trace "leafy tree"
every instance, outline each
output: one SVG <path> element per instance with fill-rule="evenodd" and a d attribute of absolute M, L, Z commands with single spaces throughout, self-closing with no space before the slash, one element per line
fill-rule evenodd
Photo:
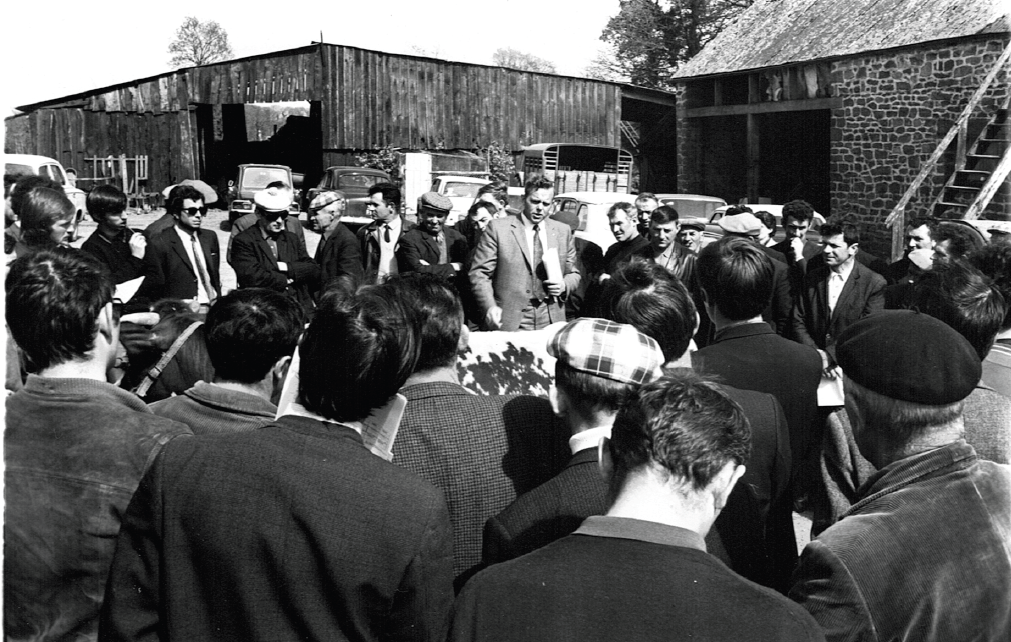
<path fill-rule="evenodd" d="M 499 48 L 493 53 L 492 60 L 495 65 L 519 70 L 546 73 L 556 73 L 556 68 L 553 63 L 545 59 L 510 48 Z"/>
<path fill-rule="evenodd" d="M 355 156 L 356 161 L 359 166 L 369 168 L 378 169 L 386 172 L 394 182 L 399 184 L 401 179 L 400 170 L 400 160 L 398 156 L 398 149 L 391 146 L 386 146 L 374 152 L 364 152 Z"/>
<path fill-rule="evenodd" d="M 177 30 L 175 38 L 168 48 L 168 52 L 173 55 L 169 62 L 172 66 L 178 68 L 190 66 L 197 66 L 230 59 L 234 56 L 229 43 L 227 34 L 216 21 L 202 22 L 194 17 L 187 17 Z"/>
<path fill-rule="evenodd" d="M 479 145 L 474 151 L 477 155 L 485 157 L 488 162 L 489 175 L 494 180 L 501 181 L 507 183 L 515 172 L 515 164 L 512 154 L 507 150 L 503 146 L 498 140 L 489 143 L 488 147 L 482 148 Z"/>
<path fill-rule="evenodd" d="M 621 0 L 619 13 L 610 19 L 601 36 L 610 50 L 599 56 L 587 71 L 594 74 L 612 74 L 638 85 L 655 88 L 666 89 L 673 87 L 673 76 L 678 67 L 696 54 L 744 9 L 751 5 L 754 0 Z"/>

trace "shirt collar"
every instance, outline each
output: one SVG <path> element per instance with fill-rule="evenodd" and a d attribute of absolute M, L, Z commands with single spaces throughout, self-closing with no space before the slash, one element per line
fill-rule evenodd
<path fill-rule="evenodd" d="M 529 231 L 533 230 L 534 223 L 527 217 L 522 213 L 518 216 L 525 230 Z M 546 228 L 546 223 L 547 219 L 544 219 L 538 223 L 539 227 L 538 229 L 543 232 Z"/>
<path fill-rule="evenodd" d="M 192 242 L 192 239 L 196 238 L 196 231 L 191 235 L 189 232 L 185 231 L 177 225 L 173 225 L 173 228 L 181 240 L 188 243 Z"/>
<path fill-rule="evenodd" d="M 838 272 L 830 269 L 830 276 L 837 274 L 842 277 L 844 283 L 849 277 L 854 268 L 854 264 L 857 256 L 855 254 L 840 265 Z"/>
<path fill-rule="evenodd" d="M 568 442 L 572 455 L 592 447 L 596 449 L 602 437 L 610 438 L 611 434 L 611 426 L 605 426 L 588 429 L 573 435 Z"/>
<path fill-rule="evenodd" d="M 694 531 L 661 523 L 622 517 L 592 516 L 586 519 L 573 534 L 634 540 L 664 545 L 692 548 L 705 552 L 707 551 L 703 537 Z"/>

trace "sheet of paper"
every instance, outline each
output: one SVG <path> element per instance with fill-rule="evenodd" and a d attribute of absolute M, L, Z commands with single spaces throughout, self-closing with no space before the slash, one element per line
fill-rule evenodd
<path fill-rule="evenodd" d="M 142 276 L 131 280 L 126 281 L 115 286 L 115 292 L 114 297 L 124 303 L 129 302 L 134 296 L 143 282 L 145 277 Z"/>
<path fill-rule="evenodd" d="M 832 406 L 841 406 L 844 404 L 843 387 L 843 379 L 840 372 L 835 378 L 828 378 L 823 375 L 817 391 L 818 403 L 819 407 Z"/>
<path fill-rule="evenodd" d="M 563 281 L 563 275 L 559 259 L 557 248 L 548 248 L 543 252 L 542 261 L 546 270 L 547 280 L 557 282 Z"/>

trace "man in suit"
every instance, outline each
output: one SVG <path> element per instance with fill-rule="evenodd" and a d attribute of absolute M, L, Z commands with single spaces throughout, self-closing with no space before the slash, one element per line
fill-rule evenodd
<path fill-rule="evenodd" d="M 231 264 L 232 245 L 236 236 L 243 231 L 256 225 L 259 219 L 255 210 L 240 217 L 231 223 L 230 234 L 226 251 L 226 261 Z M 299 219 L 299 213 L 284 218 L 284 229 L 296 236 L 303 250 L 307 252 L 304 230 Z M 291 191 L 290 187 L 283 181 L 272 181 L 262 189 L 274 189 Z M 292 202 L 295 196 L 292 192 Z"/>
<path fill-rule="evenodd" d="M 239 287 L 263 287 L 287 294 L 300 304 L 305 314 L 310 314 L 314 306 L 311 294 L 318 287 L 320 272 L 319 266 L 309 257 L 295 235 L 285 229 L 285 221 L 289 215 L 292 194 L 290 190 L 273 186 L 257 192 L 254 198 L 258 220 L 257 225 L 248 228 L 234 238 L 232 251 L 231 264 L 235 271 Z"/>
<path fill-rule="evenodd" d="M 796 341 L 817 349 L 822 358 L 823 373 L 827 376 L 839 376 L 835 369 L 835 341 L 844 329 L 860 318 L 884 309 L 885 278 L 855 260 L 859 250 L 860 230 L 856 224 L 845 219 L 826 222 L 821 228 L 821 242 L 825 265 L 810 270 L 805 276 L 802 289 L 797 298 L 793 318 L 793 330 Z"/>
<path fill-rule="evenodd" d="M 335 190 L 319 193 L 309 205 L 309 216 L 322 236 L 318 245 L 314 259 L 320 268 L 320 293 L 324 292 L 335 280 L 345 277 L 353 279 L 355 283 L 361 283 L 363 276 L 363 269 L 360 247 L 354 234 L 341 222 L 346 206 L 346 195 L 342 192 Z"/>
<path fill-rule="evenodd" d="M 219 270 L 220 255 L 217 237 L 212 231 L 201 229 L 202 221 L 208 210 L 199 191 L 188 185 L 181 185 L 172 189 L 165 207 L 175 221 L 174 225 L 151 239 L 145 251 L 143 272 L 144 280 L 136 296 L 137 302 L 152 303 L 164 298 L 184 299 L 190 302 L 194 308 L 205 312 L 219 295 L 221 290 Z"/>
<path fill-rule="evenodd" d="M 971 343 L 941 321 L 918 311 L 885 311 L 854 322 L 839 336 L 835 352 L 846 377 L 844 384 L 847 413 L 858 452 L 879 470 L 861 486 L 856 501 L 842 518 L 805 547 L 789 595 L 811 613 L 831 640 L 1011 640 L 1011 469 L 982 459 L 963 438 L 963 400 L 975 389 L 981 373 L 979 358 Z"/>
<path fill-rule="evenodd" d="M 749 423 L 739 408 L 714 384 L 689 373 L 667 376 L 642 386 L 614 421 L 611 438 L 601 443 L 601 466 L 608 479 L 610 506 L 606 514 L 587 518 L 573 534 L 518 559 L 490 567 L 470 581 L 457 600 L 449 639 L 455 642 L 467 640 L 666 640 L 673 636 L 688 639 L 725 640 L 738 639 L 821 640 L 817 624 L 795 604 L 781 595 L 747 581 L 707 554 L 704 538 L 726 505 L 749 457 Z"/>
<path fill-rule="evenodd" d="M 466 261 L 468 250 L 467 242 L 463 235 L 454 229 L 444 226 L 453 204 L 449 198 L 434 192 L 427 192 L 421 196 L 418 214 L 418 225 L 404 234 L 396 253 L 400 273 L 418 272 L 438 275 L 449 280 L 454 280 Z"/>
<path fill-rule="evenodd" d="M 406 380 L 417 360 L 420 338 L 402 306 L 379 285 L 353 295 L 338 293 L 323 298 L 300 346 L 298 404 L 271 425 L 260 430 L 176 439 L 151 468 L 124 517 L 101 623 L 104 640 L 195 639 L 444 640 L 452 601 L 451 529 L 443 495 L 429 483 L 371 453 L 364 444 L 359 422 L 386 405 Z"/>
<path fill-rule="evenodd" d="M 783 254 L 790 269 L 791 293 L 795 298 L 802 288 L 804 276 L 807 272 L 809 260 L 816 256 L 821 250 L 821 246 L 806 239 L 813 218 L 814 208 L 804 200 L 793 200 L 783 205 L 782 212 L 783 225 L 786 235 L 784 240 L 776 244 L 772 245 L 772 249 Z"/>
<path fill-rule="evenodd" d="M 550 478 L 563 466 L 567 451 L 567 434 L 555 420 L 548 400 L 522 395 L 474 395 L 460 385 L 457 367 L 460 352 L 466 349 L 468 333 L 460 299 L 444 280 L 434 275 L 417 274 L 388 280 L 387 285 L 416 319 L 421 335 L 420 357 L 413 373 L 400 392 L 408 401 L 394 446 L 394 463 L 417 474 L 442 490 L 447 499 L 453 531 L 453 563 L 457 586 L 461 588 L 480 562 L 482 529 L 486 520 L 506 507 L 512 500 Z"/>
<path fill-rule="evenodd" d="M 568 295 L 580 285 L 580 275 L 575 266 L 576 252 L 570 227 L 547 218 L 554 193 L 553 182 L 535 174 L 526 182 L 524 193 L 524 209 L 519 217 L 512 216 L 492 221 L 478 243 L 469 277 L 479 308 L 484 315 L 485 327 L 490 330 L 535 330 L 565 319 L 564 303 Z M 560 274 L 550 279 L 542 257 L 550 250 L 555 250 Z"/>
<path fill-rule="evenodd" d="M 370 188 L 366 208 L 367 215 L 374 219 L 372 223 L 359 229 L 356 234 L 362 256 L 364 273 L 364 282 L 370 284 L 383 282 L 388 276 L 398 274 L 397 249 L 404 234 L 414 227 L 412 223 L 403 219 L 400 213 L 402 196 L 400 189 L 391 183 L 377 183 Z"/>

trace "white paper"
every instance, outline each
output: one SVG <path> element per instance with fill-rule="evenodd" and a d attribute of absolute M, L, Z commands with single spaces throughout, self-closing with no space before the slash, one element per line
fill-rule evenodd
<path fill-rule="evenodd" d="M 133 298 L 143 282 L 145 277 L 141 276 L 141 277 L 126 281 L 115 286 L 115 293 L 113 297 L 125 303 L 129 302 Z"/>
<path fill-rule="evenodd" d="M 546 271 L 547 280 L 554 282 L 563 282 L 563 275 L 559 259 L 557 248 L 552 247 L 545 250 L 542 256 L 542 261 Z"/>
<path fill-rule="evenodd" d="M 841 372 L 836 369 L 837 376 L 833 378 L 828 378 L 823 375 L 818 388 L 817 398 L 819 407 L 836 406 L 840 406 L 844 405 L 843 387 L 843 378 Z"/>

